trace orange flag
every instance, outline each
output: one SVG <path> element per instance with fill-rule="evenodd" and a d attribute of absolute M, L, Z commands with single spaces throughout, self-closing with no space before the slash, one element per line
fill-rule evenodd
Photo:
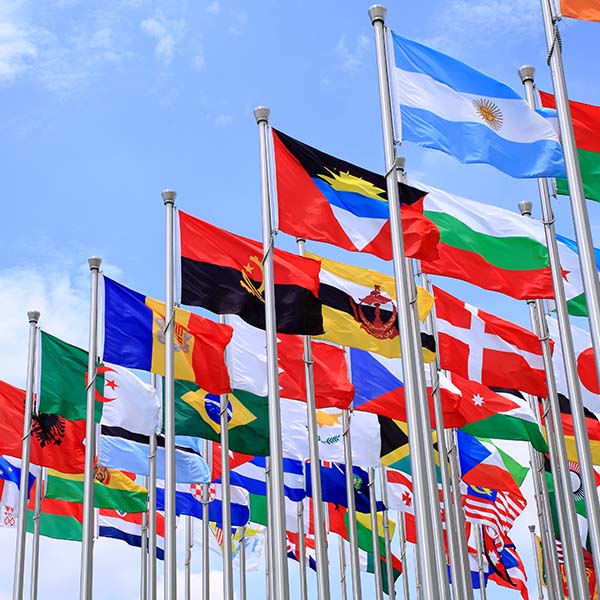
<path fill-rule="evenodd" d="M 560 4 L 562 16 L 589 21 L 596 21 L 600 22 L 600 0 L 561 0 Z"/>

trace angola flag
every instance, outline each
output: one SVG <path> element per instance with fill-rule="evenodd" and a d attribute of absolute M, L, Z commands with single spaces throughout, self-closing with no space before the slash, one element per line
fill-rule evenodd
<path fill-rule="evenodd" d="M 351 251 L 368 253 L 390 261 L 392 257 L 388 204 L 385 177 L 327 154 L 294 139 L 279 131 L 273 130 L 279 210 L 279 228 L 286 233 L 307 239 L 332 244 Z M 399 182 L 403 234 L 406 256 L 434 261 L 437 256 L 437 244 L 439 240 L 439 230 L 433 222 L 423 215 L 422 200 L 425 192 Z"/>
<path fill-rule="evenodd" d="M 265 316 L 263 266 L 263 248 L 261 243 L 228 232 L 183 212 L 179 211 L 181 266 L 181 300 L 183 304 L 202 307 L 218 314 L 236 314 L 250 324 L 265 329 Z M 277 330 L 281 333 L 308 335 L 318 335 L 324 333 L 321 304 L 318 298 L 320 265 L 317 261 L 274 249 L 275 304 L 276 308 Z"/>

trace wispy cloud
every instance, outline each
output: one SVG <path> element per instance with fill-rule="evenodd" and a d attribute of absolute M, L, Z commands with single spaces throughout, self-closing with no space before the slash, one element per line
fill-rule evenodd
<path fill-rule="evenodd" d="M 229 32 L 233 35 L 241 35 L 245 29 L 248 22 L 248 17 L 247 13 L 243 12 L 239 12 L 232 15 L 230 24 L 229 28 Z"/>
<path fill-rule="evenodd" d="M 38 49 L 33 39 L 34 37 L 30 27 L 23 18 L 21 10 L 21 3 L 1 1 L 0 6 L 0 80 L 8 81 L 13 80 L 32 65 L 38 55 Z"/>
<path fill-rule="evenodd" d="M 206 9 L 208 13 L 213 14 L 218 14 L 220 11 L 220 3 L 217 1 L 212 1 L 214 2 L 210 2 Z"/>
<path fill-rule="evenodd" d="M 370 40 L 366 35 L 360 34 L 353 44 L 348 43 L 345 37 L 340 38 L 336 45 L 335 49 L 338 59 L 340 68 L 348 74 L 354 74 L 363 69 L 366 65 L 366 60 L 368 56 L 368 52 L 370 47 Z"/>
<path fill-rule="evenodd" d="M 145 19 L 140 24 L 141 30 L 157 41 L 154 50 L 156 58 L 162 65 L 167 66 L 171 64 L 174 58 L 178 44 L 181 42 L 185 35 L 186 25 L 184 19 L 171 19 L 166 17 L 159 8 L 153 16 Z"/>

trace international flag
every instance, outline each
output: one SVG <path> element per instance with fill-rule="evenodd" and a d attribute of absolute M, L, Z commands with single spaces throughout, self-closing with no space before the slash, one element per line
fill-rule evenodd
<path fill-rule="evenodd" d="M 510 87 L 453 58 L 392 32 L 393 62 L 390 76 L 401 112 L 402 134 L 404 141 L 412 141 L 422 146 L 437 149 L 453 156 L 463 163 L 486 163 L 516 178 L 565 177 L 565 169 L 562 151 L 555 130 L 545 118 L 529 107 L 526 101 Z"/>
<path fill-rule="evenodd" d="M 537 336 L 524 328 L 463 302 L 437 287 L 434 287 L 438 333 L 438 352 L 440 359 L 440 367 L 456 373 L 469 380 L 492 386 L 517 389 L 542 397 L 546 397 L 547 391 L 541 344 Z"/>
<path fill-rule="evenodd" d="M 33 414 L 32 423 L 32 434 L 30 438 L 30 460 L 32 464 L 60 469 L 66 472 L 80 472 L 84 471 L 85 453 L 84 441 L 85 435 L 85 420 L 70 421 L 59 415 L 43 413 Z M 21 456 L 25 397 L 25 391 L 0 380 L 0 405 L 2 412 L 2 419 L 0 419 L 0 453 L 19 458 Z"/>
<path fill-rule="evenodd" d="M 392 254 L 386 184 L 384 177 L 332 156 L 292 138 L 280 131 L 273 130 L 273 137 L 279 210 L 279 226 L 282 231 L 300 238 L 332 244 L 350 251 L 373 254 L 385 260 L 391 260 Z M 439 234 L 433 223 L 423 216 L 420 201 L 425 193 L 399 182 L 403 234 L 406 256 L 431 259 L 436 257 Z"/>
<path fill-rule="evenodd" d="M 400 348 L 394 278 L 370 269 L 355 267 L 307 253 L 308 257 L 321 261 L 319 297 L 323 304 L 323 315 L 325 334 L 318 337 L 337 344 L 374 352 L 387 357 L 400 357 Z M 424 289 L 417 285 L 417 307 L 420 321 L 425 321 L 433 305 L 433 297 Z M 435 357 L 435 344 L 432 336 L 421 333 L 424 362 L 432 362 Z"/>
<path fill-rule="evenodd" d="M 211 443 L 212 450 L 211 451 L 211 480 L 216 481 L 220 480 L 222 473 L 221 449 L 221 445 L 212 441 Z M 228 455 L 229 469 L 232 470 L 241 465 L 252 460 L 254 456 L 228 450 Z"/>
<path fill-rule="evenodd" d="M 600 21 L 600 7 L 596 0 L 560 0 L 560 8 L 562 16 L 577 19 L 591 21 Z"/>
<path fill-rule="evenodd" d="M 261 329 L 265 328 L 264 284 L 263 275 L 263 248 L 261 243 L 227 232 L 179 210 L 181 270 L 181 300 L 183 304 L 202 307 L 218 314 L 237 314 L 247 322 Z M 274 249 L 274 275 L 277 330 L 281 333 L 315 335 L 323 333 L 321 306 L 318 296 L 320 264 L 316 261 Z"/>
<path fill-rule="evenodd" d="M 39 519 L 40 535 L 46 537 L 57 539 L 75 541 L 82 541 L 83 505 L 62 500 L 58 500 L 42 497 Z M 27 513 L 27 532 L 32 533 L 34 524 L 33 517 L 34 513 L 35 489 L 36 482 L 31 490 Z"/>
<path fill-rule="evenodd" d="M 165 357 L 165 304 L 135 291 L 109 278 L 104 276 L 104 342 L 103 359 L 108 362 L 164 375 Z M 232 327 L 220 324 L 180 308 L 175 308 L 174 343 L 174 366 L 176 378 L 197 383 L 211 393 L 218 394 L 230 391 L 228 372 L 224 359 L 225 348 L 232 338 Z"/>
<path fill-rule="evenodd" d="M 21 474 L 21 466 L 20 461 L 10 457 L 0 456 L 0 527 L 6 527 L 11 528 L 16 526 L 16 519 L 19 515 L 19 494 Z M 30 472 L 28 478 L 28 497 L 36 479 L 33 473 Z"/>
<path fill-rule="evenodd" d="M 524 566 L 521 558 L 517 551 L 515 545 L 508 537 L 502 550 L 498 551 L 492 546 L 493 542 L 489 540 L 489 536 L 484 531 L 484 545 L 486 557 L 491 568 L 490 579 L 500 586 L 519 591 L 523 600 L 528 600 L 527 578 Z"/>
<path fill-rule="evenodd" d="M 131 546 L 141 548 L 142 534 L 142 513 L 127 513 L 120 510 L 100 509 L 98 517 L 99 536 L 123 541 Z M 164 514 L 160 512 L 156 512 L 156 558 L 164 561 Z"/>
<path fill-rule="evenodd" d="M 304 543 L 305 555 L 303 560 L 300 554 L 300 545 L 299 534 L 296 532 L 286 531 L 287 543 L 287 556 L 288 558 L 297 562 L 304 560 L 309 568 L 316 572 L 317 570 L 315 543 L 314 535 L 304 535 Z"/>

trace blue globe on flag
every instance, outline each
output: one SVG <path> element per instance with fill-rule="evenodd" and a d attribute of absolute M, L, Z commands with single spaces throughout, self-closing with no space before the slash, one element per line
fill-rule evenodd
<path fill-rule="evenodd" d="M 220 424 L 220 397 L 211 394 L 207 394 L 204 399 L 206 412 L 209 418 L 216 424 Z M 228 400 L 227 411 L 227 421 L 230 422 L 232 418 L 233 414 L 232 405 Z"/>

